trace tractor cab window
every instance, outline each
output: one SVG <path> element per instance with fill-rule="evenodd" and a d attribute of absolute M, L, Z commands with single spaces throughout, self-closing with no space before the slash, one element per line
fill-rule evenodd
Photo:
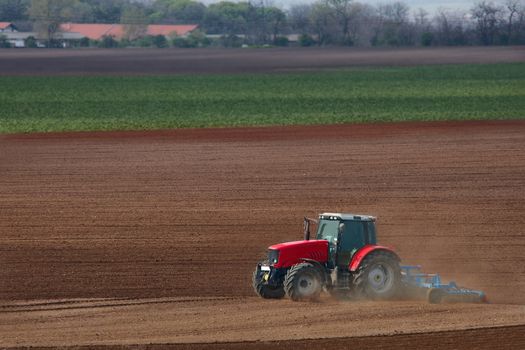
<path fill-rule="evenodd" d="M 328 240 L 330 244 L 335 244 L 337 239 L 338 235 L 339 226 L 340 222 L 336 220 L 325 220 L 323 219 L 319 222 L 317 234 L 317 239 L 324 240 Z"/>
<path fill-rule="evenodd" d="M 367 237 L 365 238 L 367 244 L 376 244 L 376 235 L 375 226 L 374 222 L 369 222 L 365 223 L 365 233 Z"/>
<path fill-rule="evenodd" d="M 346 250 L 350 251 L 354 249 L 358 249 L 368 243 L 366 241 L 368 237 L 365 233 L 368 224 L 360 221 L 349 221 L 345 223 L 345 230 L 342 236 L 342 240 L 340 243 L 342 250 L 346 251 Z"/>
<path fill-rule="evenodd" d="M 338 266 L 348 266 L 354 253 L 368 243 L 369 238 L 368 233 L 368 223 L 360 221 L 345 221 L 344 225 L 344 229 L 340 237 L 340 241 L 338 242 L 337 263 Z"/>

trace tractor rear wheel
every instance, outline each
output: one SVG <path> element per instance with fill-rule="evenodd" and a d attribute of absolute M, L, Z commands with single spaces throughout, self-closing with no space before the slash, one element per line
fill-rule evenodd
<path fill-rule="evenodd" d="M 384 300 L 394 298 L 398 293 L 401 282 L 401 273 L 398 259 L 391 253 L 383 251 L 375 251 L 366 256 L 359 267 L 354 277 L 354 283 L 355 289 L 359 296 L 375 300 Z"/>
<path fill-rule="evenodd" d="M 252 285 L 256 293 L 261 297 L 267 299 L 279 299 L 284 297 L 285 293 L 283 286 L 272 286 L 267 284 L 263 279 L 263 275 L 258 274 L 258 270 L 256 269 L 253 274 L 252 281 Z"/>
<path fill-rule="evenodd" d="M 291 267 L 286 274 L 284 282 L 284 289 L 289 298 L 295 301 L 306 300 L 314 300 L 318 299 L 322 289 L 321 277 L 318 269 L 309 263 L 301 263 Z"/>

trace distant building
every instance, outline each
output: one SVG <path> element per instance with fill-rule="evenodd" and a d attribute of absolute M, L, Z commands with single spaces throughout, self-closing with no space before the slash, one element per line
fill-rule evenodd
<path fill-rule="evenodd" d="M 15 32 L 11 33 L 4 33 L 1 35 L 5 35 L 13 47 L 18 48 L 25 48 L 26 40 L 30 37 L 35 38 L 37 47 L 46 47 L 46 39 L 40 37 L 38 33 L 34 32 Z M 54 40 L 60 41 L 60 45 L 65 48 L 72 46 L 69 44 L 73 41 L 79 41 L 84 37 L 76 33 L 66 33 L 58 32 L 54 34 Z"/>
<path fill-rule="evenodd" d="M 16 31 L 6 31 L 0 32 L 0 35 L 5 37 L 12 47 L 18 48 L 22 48 L 26 47 L 26 42 L 30 37 L 34 38 L 37 46 L 42 48 L 46 46 L 47 39 L 40 37 L 39 33 L 33 32 L 20 32 Z M 72 41 L 77 41 L 82 40 L 83 36 L 76 33 L 68 33 L 58 32 L 54 34 L 54 40 L 59 40 L 62 47 L 69 47 Z"/>
<path fill-rule="evenodd" d="M 106 36 L 111 36 L 118 40 L 122 39 L 125 33 L 124 25 L 118 24 L 89 24 L 67 23 L 60 26 L 60 31 L 54 34 L 54 39 L 60 41 L 62 47 L 69 47 L 73 41 L 78 41 L 84 38 L 88 38 L 92 40 L 99 40 Z M 45 47 L 46 40 L 35 32 L 19 32 L 13 24 L 9 22 L 0 22 L 0 35 L 5 37 L 12 47 L 21 48 L 25 47 L 27 39 L 31 37 L 35 38 L 38 47 Z M 162 35 L 166 36 L 175 35 L 184 37 L 198 28 L 198 25 L 147 25 L 145 34 L 154 36 L 157 35 Z"/>
<path fill-rule="evenodd" d="M 0 22 L 0 33 L 7 33 L 18 32 L 17 28 L 11 23 L 9 22 Z"/>
<path fill-rule="evenodd" d="M 9 22 L 0 22 L 0 35 L 6 38 L 12 47 L 19 48 L 24 48 L 26 45 L 26 40 L 31 37 L 35 39 L 37 47 L 45 47 L 46 40 L 43 38 L 41 38 L 39 34 L 35 32 L 19 32 L 15 25 Z M 58 32 L 53 36 L 57 40 L 61 40 L 63 47 L 67 47 L 71 41 L 83 39 L 83 36 L 75 33 L 68 33 Z"/>
<path fill-rule="evenodd" d="M 89 24 L 71 23 L 61 24 L 60 30 L 65 33 L 75 33 L 93 40 L 99 40 L 106 36 L 111 36 L 116 39 L 119 40 L 123 38 L 125 33 L 124 25 L 120 24 Z M 198 28 L 198 25 L 147 25 L 145 34 L 154 36 L 157 35 L 169 36 L 174 34 L 178 36 L 186 36 L 190 33 Z"/>

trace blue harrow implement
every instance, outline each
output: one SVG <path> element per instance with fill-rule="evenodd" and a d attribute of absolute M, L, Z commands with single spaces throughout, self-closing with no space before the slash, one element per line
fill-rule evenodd
<path fill-rule="evenodd" d="M 421 272 L 421 266 L 401 266 L 402 276 L 402 281 L 407 295 L 411 296 L 426 297 L 429 302 L 437 304 L 444 302 L 477 303 L 486 303 L 487 299 L 485 293 L 481 291 L 460 287 L 453 281 L 446 284 L 442 284 L 441 277 L 437 274 L 429 274 Z"/>

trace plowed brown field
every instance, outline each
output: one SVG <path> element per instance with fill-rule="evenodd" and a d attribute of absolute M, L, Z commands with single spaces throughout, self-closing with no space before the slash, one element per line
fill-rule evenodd
<path fill-rule="evenodd" d="M 367 66 L 409 66 L 431 64 L 481 64 L 523 62 L 525 58 L 525 48 L 521 46 L 504 46 L 500 47 L 451 47 L 429 48 L 341 48 L 337 47 L 307 48 L 237 49 L 133 49 L 70 49 L 66 50 L 44 49 L 4 50 L 0 56 L 0 76 L 9 75 L 49 75 L 108 74 L 112 75 L 131 74 L 187 74 L 247 73 L 315 70 Z"/>
<path fill-rule="evenodd" d="M 525 121 L 509 122 L 482 122 L 229 129 L 153 132 L 89 133 L 0 136 L 0 300 L 0 347 L 36 345 L 43 346 L 158 344 L 176 343 L 179 348 L 220 348 L 305 347 L 317 349 L 343 347 L 358 344 L 375 348 L 452 348 L 525 347 Z M 394 246 L 406 264 L 420 263 L 429 272 L 440 272 L 445 279 L 486 291 L 493 305 L 428 305 L 422 302 L 369 303 L 339 302 L 326 298 L 314 304 L 254 299 L 250 284 L 251 270 L 271 243 L 301 238 L 302 215 L 314 216 L 323 210 L 377 214 L 380 243 Z"/>

